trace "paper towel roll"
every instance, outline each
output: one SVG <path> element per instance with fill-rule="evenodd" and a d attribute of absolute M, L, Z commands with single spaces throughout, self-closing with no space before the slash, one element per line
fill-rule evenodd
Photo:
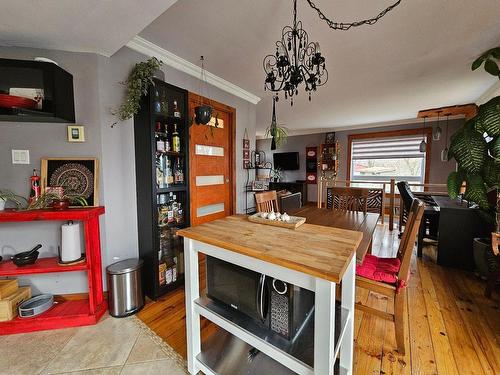
<path fill-rule="evenodd" d="M 80 258 L 82 253 L 81 249 L 80 226 L 78 223 L 68 222 L 67 224 L 63 224 L 62 227 L 61 255 L 61 260 L 64 262 L 70 262 L 76 260 Z"/>

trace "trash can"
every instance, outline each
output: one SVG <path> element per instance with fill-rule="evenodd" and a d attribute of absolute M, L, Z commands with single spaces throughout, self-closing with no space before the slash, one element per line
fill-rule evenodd
<path fill-rule="evenodd" d="M 110 315 L 114 317 L 125 317 L 133 314 L 139 311 L 144 305 L 144 296 L 142 288 L 142 272 L 143 260 L 131 258 L 110 265 L 106 268 L 107 274 L 108 296 L 108 304 Z"/>

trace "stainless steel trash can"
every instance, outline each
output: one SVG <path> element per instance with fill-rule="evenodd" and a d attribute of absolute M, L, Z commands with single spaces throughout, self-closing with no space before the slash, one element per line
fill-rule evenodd
<path fill-rule="evenodd" d="M 133 314 L 139 311 L 144 305 L 144 296 L 142 288 L 142 272 L 143 260 L 131 258 L 110 265 L 106 268 L 107 274 L 108 298 L 108 304 L 110 315 L 114 317 L 125 317 Z"/>

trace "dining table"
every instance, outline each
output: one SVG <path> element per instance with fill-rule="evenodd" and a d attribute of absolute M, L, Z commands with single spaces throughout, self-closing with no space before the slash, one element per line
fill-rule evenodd
<path fill-rule="evenodd" d="M 304 206 L 289 213 L 291 215 L 306 218 L 306 223 L 311 224 L 337 228 L 362 232 L 363 236 L 361 242 L 356 250 L 356 263 L 361 264 L 366 254 L 371 252 L 373 236 L 381 214 L 375 213 L 364 213 L 360 211 L 350 211 L 333 209 L 321 208 L 314 206 Z"/>

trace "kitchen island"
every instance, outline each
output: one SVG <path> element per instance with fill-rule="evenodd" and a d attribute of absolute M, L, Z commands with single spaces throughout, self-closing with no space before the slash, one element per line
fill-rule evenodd
<path fill-rule="evenodd" d="M 305 224 L 294 230 L 249 222 L 246 215 L 235 215 L 194 227 L 183 229 L 177 233 L 185 238 L 187 351 L 188 369 L 192 375 L 201 371 L 206 374 L 222 374 L 207 358 L 207 350 L 203 350 L 200 335 L 200 316 L 205 317 L 241 342 L 251 346 L 255 352 L 263 353 L 274 366 L 289 369 L 290 373 L 332 375 L 337 362 L 337 368 L 340 373 L 352 374 L 355 288 L 355 253 L 362 239 L 362 232 Z M 205 297 L 200 295 L 198 252 L 310 291 L 315 292 L 313 340 L 314 347 L 312 363 L 308 363 L 292 353 L 273 335 L 247 321 L 243 322 L 216 307 Z M 336 308 L 336 285 L 342 282 L 341 304 Z"/>

